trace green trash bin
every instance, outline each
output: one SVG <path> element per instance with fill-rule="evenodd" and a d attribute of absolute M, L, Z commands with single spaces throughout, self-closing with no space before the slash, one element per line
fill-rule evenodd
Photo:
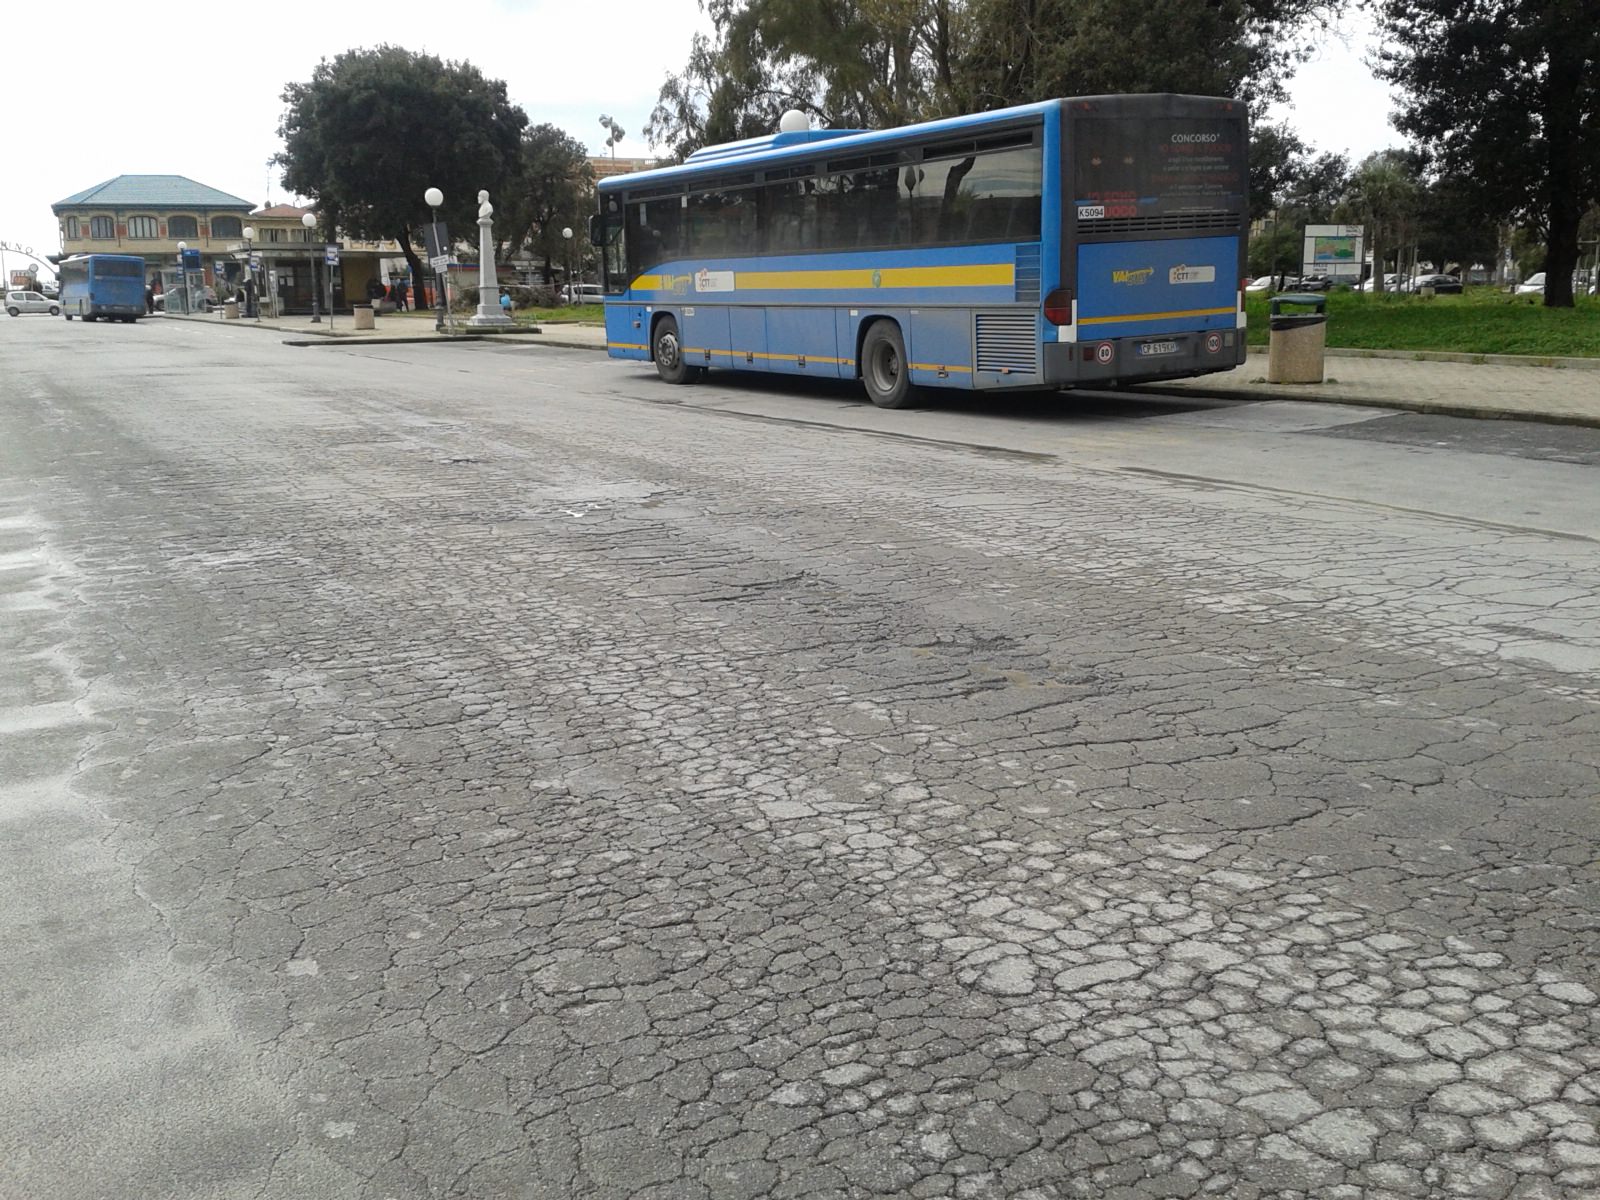
<path fill-rule="evenodd" d="M 1300 293 L 1286 293 L 1272 298 L 1269 303 L 1269 347 L 1267 379 L 1269 383 L 1323 383 L 1326 337 L 1326 298 L 1320 295 Z M 1285 312 L 1285 307 L 1310 311 Z"/>

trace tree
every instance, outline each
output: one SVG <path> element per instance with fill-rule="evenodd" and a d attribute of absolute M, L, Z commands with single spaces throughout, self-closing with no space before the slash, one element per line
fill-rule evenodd
<path fill-rule="evenodd" d="M 1335 0 L 953 0 L 706 0 L 714 38 L 697 37 L 683 73 L 668 78 L 645 133 L 682 155 L 701 145 L 772 132 L 784 109 L 799 108 L 835 128 L 877 127 L 1070 95 L 1164 90 L 1266 100 L 1282 95 L 1282 81 L 1305 50 L 1297 35 L 1311 21 L 1338 6 Z"/>
<path fill-rule="evenodd" d="M 1284 194 L 1308 148 L 1287 124 L 1255 124 L 1250 131 L 1249 158 L 1250 218 L 1260 221 L 1278 210 L 1283 201 Z"/>
<path fill-rule="evenodd" d="M 1600 0 L 1381 0 L 1380 18 L 1391 47 L 1380 54 L 1381 73 L 1402 91 L 1397 125 L 1436 152 L 1445 177 L 1474 193 L 1474 206 L 1481 212 L 1533 224 L 1545 237 L 1546 306 L 1573 306 L 1571 277 L 1578 258 L 1579 225 L 1586 209 L 1600 197 Z"/>
<path fill-rule="evenodd" d="M 497 207 L 496 231 L 504 234 L 507 255 L 529 246 L 543 261 L 545 283 L 552 281 L 552 261 L 562 261 L 567 251 L 561 229 L 573 227 L 577 238 L 591 205 L 593 174 L 584 144 L 551 124 L 541 124 L 524 130 L 518 171 L 507 192 L 507 204 Z"/>
<path fill-rule="evenodd" d="M 1364 225 L 1366 244 L 1372 255 L 1374 292 L 1384 291 L 1385 249 L 1392 249 L 1396 255 L 1397 272 L 1400 266 L 1400 253 L 1413 234 L 1421 186 L 1414 173 L 1414 164 L 1400 151 L 1386 150 L 1367 155 L 1351 176 L 1345 197 L 1335 214 L 1348 223 Z"/>
<path fill-rule="evenodd" d="M 1279 276 L 1302 269 L 1304 229 L 1307 224 L 1328 223 L 1346 188 L 1349 173 L 1348 162 L 1342 155 L 1326 154 L 1310 157 L 1309 148 L 1286 126 L 1266 124 L 1253 128 L 1250 152 L 1252 218 L 1265 226 L 1251 238 L 1248 253 L 1249 269 L 1253 275 L 1269 274 Z"/>
<path fill-rule="evenodd" d="M 517 170 L 526 114 L 508 100 L 505 83 L 486 79 L 475 67 L 385 45 L 372 50 L 351 50 L 318 64 L 309 82 L 288 84 L 281 96 L 286 106 L 278 131 L 285 147 L 272 160 L 282 168 L 285 187 L 314 201 L 327 234 L 338 228 L 357 238 L 394 238 L 401 246 L 416 284 L 423 275 L 416 251 L 421 225 L 431 218 L 422 198 L 428 186 L 440 187 L 447 201 L 440 215 L 459 232 L 471 229 L 476 219 L 477 191 L 488 189 L 498 206 Z"/>

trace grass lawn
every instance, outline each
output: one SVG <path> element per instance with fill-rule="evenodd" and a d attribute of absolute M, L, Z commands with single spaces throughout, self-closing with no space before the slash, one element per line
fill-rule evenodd
<path fill-rule="evenodd" d="M 600 304 L 588 304 L 518 309 L 513 314 L 516 321 L 540 324 L 554 324 L 580 322 L 598 324 L 604 324 L 604 307 Z"/>
<path fill-rule="evenodd" d="M 1575 309 L 1546 309 L 1538 297 L 1513 297 L 1493 288 L 1472 288 L 1462 295 L 1438 296 L 1430 300 L 1411 295 L 1377 295 L 1341 290 L 1328 294 L 1328 346 L 1340 348 L 1425 351 L 1565 357 L 1600 357 L 1600 299 L 1580 296 Z M 1250 344 L 1265 345 L 1268 339 L 1268 301 L 1264 295 L 1247 296 Z"/>

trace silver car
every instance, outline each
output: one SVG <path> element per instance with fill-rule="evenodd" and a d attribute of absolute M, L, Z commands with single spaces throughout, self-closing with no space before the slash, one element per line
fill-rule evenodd
<path fill-rule="evenodd" d="M 60 315 L 59 303 L 35 291 L 8 291 L 5 297 L 6 312 L 14 318 L 24 313 L 46 313 L 52 316 Z"/>

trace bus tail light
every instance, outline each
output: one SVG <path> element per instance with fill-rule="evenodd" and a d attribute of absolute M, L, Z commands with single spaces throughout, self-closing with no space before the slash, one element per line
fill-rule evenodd
<path fill-rule="evenodd" d="M 1049 293 L 1044 301 L 1043 309 L 1046 320 L 1055 325 L 1060 326 L 1072 324 L 1072 295 L 1070 289 L 1058 288 Z"/>

